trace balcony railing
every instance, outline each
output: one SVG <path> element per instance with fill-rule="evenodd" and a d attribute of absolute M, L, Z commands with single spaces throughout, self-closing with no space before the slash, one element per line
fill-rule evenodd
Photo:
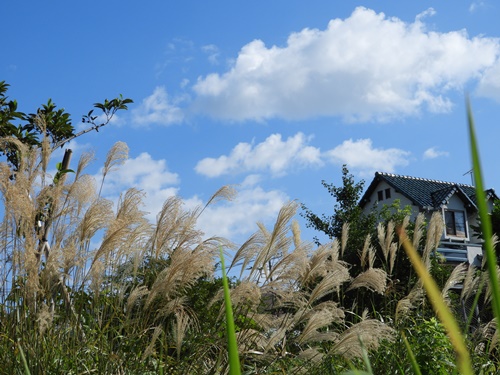
<path fill-rule="evenodd" d="M 474 244 L 442 242 L 436 251 L 445 257 L 446 263 L 454 264 L 463 263 L 467 263 L 476 266 L 480 267 L 481 265 L 483 255 L 482 248 L 481 244 Z"/>

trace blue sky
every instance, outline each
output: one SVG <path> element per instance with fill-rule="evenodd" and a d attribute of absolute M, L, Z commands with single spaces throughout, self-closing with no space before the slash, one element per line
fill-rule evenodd
<path fill-rule="evenodd" d="M 270 226 L 284 202 L 297 199 L 318 213 L 331 212 L 333 201 L 321 184 L 321 179 L 340 185 L 341 167 L 345 162 L 356 178 L 370 182 L 375 171 L 380 171 L 470 184 L 470 163 L 463 94 L 469 93 L 473 105 L 487 187 L 500 188 L 500 175 L 498 169 L 500 129 L 500 5 L 493 1 L 290 1 L 145 1 L 98 1 L 70 2 L 57 0 L 46 3 L 35 1 L 6 2 L 2 7 L 3 36 L 0 64 L 0 79 L 10 84 L 9 97 L 18 100 L 20 111 L 32 112 L 49 98 L 72 114 L 76 129 L 85 128 L 78 120 L 98 101 L 122 94 L 136 102 L 99 132 L 88 133 L 70 144 L 77 157 L 84 151 L 95 150 L 96 159 L 87 172 L 97 176 L 108 151 L 117 140 L 128 143 L 130 160 L 106 180 L 103 193 L 112 200 L 131 186 L 146 192 L 145 207 L 152 219 L 165 199 L 175 193 L 184 199 L 187 209 L 202 204 L 223 185 L 236 185 L 239 193 L 234 202 L 219 202 L 203 212 L 199 225 L 208 235 L 220 235 L 240 243 L 255 231 L 258 220 Z M 314 236 L 298 215 L 306 241 Z"/>

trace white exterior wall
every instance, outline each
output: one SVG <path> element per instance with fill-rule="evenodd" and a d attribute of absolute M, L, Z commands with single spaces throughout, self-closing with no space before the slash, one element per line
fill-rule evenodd
<path fill-rule="evenodd" d="M 401 208 L 408 206 L 412 206 L 412 211 L 411 220 L 415 219 L 419 212 L 419 207 L 415 205 L 405 196 L 400 193 L 396 192 L 395 189 L 388 184 L 384 181 L 381 181 L 370 198 L 370 202 L 366 203 L 364 210 L 364 213 L 367 214 L 371 212 L 374 205 L 376 210 L 380 211 L 384 205 L 390 205 L 397 199 L 399 199 Z M 385 190 L 390 188 L 391 194 L 391 198 L 385 200 Z M 378 202 L 378 192 L 383 190 L 384 199 Z"/>

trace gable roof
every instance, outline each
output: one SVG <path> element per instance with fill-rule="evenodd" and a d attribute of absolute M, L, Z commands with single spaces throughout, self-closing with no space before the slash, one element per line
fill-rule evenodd
<path fill-rule="evenodd" d="M 363 208 L 368 204 L 370 198 L 380 182 L 384 181 L 398 192 L 410 200 L 412 204 L 424 209 L 435 210 L 446 204 L 449 199 L 452 195 L 457 194 L 464 202 L 468 209 L 477 210 L 476 203 L 475 187 L 471 185 L 406 176 L 380 172 L 376 172 L 375 177 L 360 200 L 359 205 Z M 493 189 L 490 189 L 486 191 L 487 198 L 491 198 L 498 199 Z"/>

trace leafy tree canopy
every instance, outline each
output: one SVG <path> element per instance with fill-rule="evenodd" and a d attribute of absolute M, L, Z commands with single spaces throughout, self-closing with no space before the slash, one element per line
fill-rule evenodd
<path fill-rule="evenodd" d="M 353 175 L 349 173 L 347 166 L 343 164 L 342 171 L 342 185 L 338 186 L 332 183 L 327 183 L 324 179 L 321 184 L 326 188 L 331 196 L 335 199 L 335 203 L 333 207 L 333 215 L 324 214 L 318 215 L 313 212 L 304 204 L 301 205 L 303 211 L 301 214 L 307 221 L 306 226 L 314 229 L 327 235 L 330 239 L 341 238 L 343 225 L 349 223 L 349 241 L 348 248 L 353 250 L 353 253 L 361 249 L 366 235 L 375 228 L 376 218 L 375 214 L 371 213 L 366 215 L 358 204 L 364 189 L 364 180 L 356 182 Z M 315 237 L 316 244 L 320 245 L 319 239 Z"/>
<path fill-rule="evenodd" d="M 47 138 L 52 149 L 62 146 L 71 140 L 92 130 L 97 130 L 108 123 L 118 110 L 127 109 L 127 104 L 132 103 L 131 99 L 120 96 L 111 100 L 105 99 L 104 103 L 95 103 L 93 107 L 102 111 L 104 118 L 104 122 L 96 122 L 100 117 L 94 115 L 94 108 L 81 118 L 83 123 L 89 124 L 89 128 L 75 134 L 75 130 L 69 114 L 62 108 L 57 108 L 56 104 L 50 99 L 34 113 L 27 114 L 19 111 L 17 101 L 9 99 L 7 92 L 10 85 L 4 81 L 0 81 L 0 138 L 14 138 L 29 147 L 41 146 L 43 140 Z M 0 156 L 5 156 L 15 171 L 19 169 L 20 164 L 18 148 L 11 142 L 3 142 L 0 146 Z"/>

